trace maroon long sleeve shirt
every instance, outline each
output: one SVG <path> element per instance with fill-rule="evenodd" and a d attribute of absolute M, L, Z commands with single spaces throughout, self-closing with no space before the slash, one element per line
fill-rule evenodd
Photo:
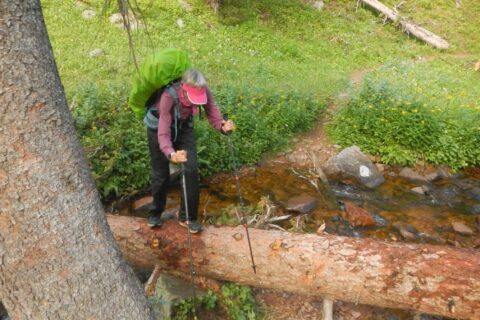
<path fill-rule="evenodd" d="M 168 157 L 171 153 L 175 152 L 172 141 L 171 134 L 171 129 L 172 121 L 174 121 L 174 99 L 165 89 L 156 105 L 159 114 L 158 131 L 158 140 L 161 151 Z M 215 102 L 209 89 L 207 87 L 207 103 L 204 107 L 209 122 L 212 127 L 220 131 L 222 126 L 223 119 L 219 109 Z M 179 108 L 181 121 L 186 120 L 191 116 L 195 115 L 198 111 L 198 106 L 192 104 L 187 98 L 182 88 L 176 89 L 180 104 Z"/>

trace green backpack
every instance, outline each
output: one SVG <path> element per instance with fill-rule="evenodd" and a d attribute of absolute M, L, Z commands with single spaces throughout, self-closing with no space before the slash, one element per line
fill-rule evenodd
<path fill-rule="evenodd" d="M 139 68 L 134 77 L 128 103 L 135 114 L 140 119 L 146 119 L 146 112 L 166 88 L 172 88 L 171 84 L 180 79 L 183 73 L 192 66 L 186 51 L 174 48 L 168 48 L 159 51 L 146 58 Z M 168 90 L 177 103 L 178 98 L 175 93 L 171 93 L 175 90 Z"/>

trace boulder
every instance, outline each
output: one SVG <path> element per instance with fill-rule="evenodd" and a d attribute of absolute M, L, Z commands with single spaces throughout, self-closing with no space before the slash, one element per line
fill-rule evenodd
<path fill-rule="evenodd" d="M 309 195 L 303 194 L 302 195 L 296 196 L 289 199 L 288 198 L 286 209 L 288 211 L 293 211 L 302 214 L 308 213 L 315 209 L 317 205 L 317 199 L 314 197 Z"/>
<path fill-rule="evenodd" d="M 415 183 L 428 183 L 428 181 L 426 177 L 422 175 L 421 175 L 412 169 L 407 167 L 401 170 L 399 174 L 400 177 L 408 181 Z"/>
<path fill-rule="evenodd" d="M 452 175 L 449 169 L 445 167 L 440 167 L 438 168 L 437 168 L 433 171 L 425 175 L 425 177 L 428 181 L 432 182 L 434 181 L 448 179 L 452 177 Z"/>
<path fill-rule="evenodd" d="M 396 229 L 405 240 L 412 241 L 417 239 L 418 232 L 415 227 L 411 226 L 412 225 L 407 225 L 393 224 L 393 228 Z"/>
<path fill-rule="evenodd" d="M 422 188 L 424 187 L 414 187 L 416 188 L 412 188 L 411 191 L 412 192 L 419 195 L 424 195 L 426 194 L 424 189 Z"/>
<path fill-rule="evenodd" d="M 364 209 L 359 207 L 353 203 L 346 201 L 344 209 L 344 218 L 350 222 L 353 227 L 362 226 L 375 226 L 375 221 L 368 211 Z"/>
<path fill-rule="evenodd" d="M 189 282 L 168 274 L 161 274 L 157 282 L 155 295 L 149 299 L 152 305 L 152 309 L 155 319 L 168 319 L 173 318 L 176 305 L 183 300 L 193 298 L 193 285 Z M 195 287 L 195 292 L 198 299 L 205 295 L 205 292 L 197 287 Z"/>
<path fill-rule="evenodd" d="M 342 179 L 354 180 L 369 188 L 375 188 L 382 184 L 385 180 L 383 176 L 369 158 L 364 154 L 360 150 L 356 145 L 343 150 L 337 155 L 329 159 L 325 167 L 325 173 L 329 176 L 338 177 Z"/>
<path fill-rule="evenodd" d="M 371 214 L 375 222 L 375 225 L 379 227 L 385 227 L 389 225 L 391 223 L 388 220 L 377 214 Z"/>
<path fill-rule="evenodd" d="M 452 226 L 455 232 L 456 232 L 463 235 L 471 235 L 473 234 L 473 230 L 462 222 L 452 222 Z"/>

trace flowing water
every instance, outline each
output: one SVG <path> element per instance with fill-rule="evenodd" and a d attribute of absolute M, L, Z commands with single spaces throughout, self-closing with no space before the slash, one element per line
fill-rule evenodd
<path fill-rule="evenodd" d="M 303 216 L 307 223 L 304 229 L 313 232 L 325 222 L 326 226 L 325 231 L 334 234 L 404 241 L 399 229 L 408 230 L 411 237 L 405 240 L 415 242 L 425 242 L 466 247 L 477 247 L 480 243 L 477 230 L 477 217 L 480 213 L 480 175 L 478 171 L 470 170 L 458 174 L 449 179 L 431 183 L 427 195 L 418 195 L 410 190 L 418 185 L 400 179 L 394 170 L 385 174 L 386 182 L 373 191 L 354 184 L 348 184 L 337 181 L 330 181 L 330 187 L 323 186 L 306 168 L 293 168 L 285 164 L 273 163 L 243 173 L 240 179 L 242 194 L 248 204 L 254 205 L 267 196 L 277 206 L 276 215 L 288 214 L 283 208 L 290 198 L 300 195 L 308 195 L 316 198 L 317 206 L 312 212 Z M 228 175 L 218 175 L 208 181 L 208 187 L 202 191 L 203 207 L 209 216 L 218 214 L 227 206 L 234 204 L 238 201 L 234 179 Z M 373 217 L 376 223 L 374 227 L 352 227 L 342 219 L 343 203 L 348 201 L 367 210 Z M 453 222 L 459 222 L 474 231 L 473 235 L 463 235 L 454 231 L 452 226 Z M 288 229 L 294 229 L 299 217 L 293 214 L 293 218 L 282 226 Z M 205 207 L 207 197 L 209 201 Z"/>
<path fill-rule="evenodd" d="M 474 248 L 480 247 L 479 227 L 480 205 L 480 169 L 471 169 L 457 174 L 450 178 L 431 183 L 427 195 L 418 195 L 410 190 L 418 185 L 399 178 L 394 169 L 385 173 L 385 183 L 373 190 L 354 184 L 348 184 L 338 181 L 330 181 L 328 187 L 322 184 L 311 172 L 308 168 L 292 168 L 289 164 L 272 162 L 262 166 L 243 170 L 240 174 L 241 193 L 246 205 L 250 208 L 267 199 L 275 206 L 274 215 L 279 216 L 289 214 L 293 217 L 277 224 L 284 229 L 294 231 L 315 232 L 325 222 L 325 232 L 339 235 L 376 238 L 381 240 L 419 242 Z M 219 174 L 202 182 L 199 212 L 201 220 L 215 222 L 220 217 L 227 214 L 232 206 L 238 206 L 238 196 L 234 177 L 229 174 Z M 369 212 L 375 220 L 375 227 L 352 227 L 342 216 L 344 202 L 351 202 Z M 300 195 L 306 195 L 316 198 L 316 208 L 307 214 L 296 214 L 285 209 L 289 199 Z M 167 207 L 171 209 L 179 206 L 179 188 L 173 187 L 169 195 Z M 459 222 L 473 231 L 473 235 L 465 235 L 454 231 L 452 225 Z M 144 216 L 145 212 L 134 212 L 128 205 L 116 210 L 128 214 Z"/>

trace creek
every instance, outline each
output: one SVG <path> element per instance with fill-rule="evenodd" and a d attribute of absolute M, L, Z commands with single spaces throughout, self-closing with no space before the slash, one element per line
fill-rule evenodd
<path fill-rule="evenodd" d="M 480 170 L 476 168 L 462 171 L 449 178 L 429 183 L 426 195 L 415 194 L 411 189 L 420 185 L 399 178 L 397 169 L 390 169 L 384 173 L 386 181 L 380 186 L 372 190 L 353 183 L 330 180 L 328 186 L 322 185 L 307 167 L 293 167 L 289 164 L 271 162 L 257 167 L 243 169 L 240 173 L 241 194 L 248 209 L 254 207 L 266 199 L 275 207 L 274 216 L 292 215 L 289 219 L 276 224 L 289 231 L 306 232 L 315 232 L 325 223 L 324 232 L 346 236 L 375 238 L 381 240 L 439 244 L 470 248 L 480 248 L 480 237 L 477 229 L 480 218 Z M 238 197 L 234 177 L 230 174 L 218 174 L 202 181 L 199 211 L 200 218 L 208 223 L 217 223 L 222 215 L 229 214 L 227 209 L 238 205 Z M 368 211 L 375 221 L 375 225 L 366 227 L 352 227 L 344 217 L 344 204 L 348 202 Z M 290 198 L 299 197 L 315 198 L 315 208 L 304 215 L 285 210 Z M 109 211 L 128 215 L 145 216 L 145 210 L 133 210 L 133 202 L 113 203 Z M 173 186 L 167 200 L 167 209 L 179 208 L 180 188 Z M 471 234 L 455 231 L 452 224 L 461 224 L 471 230 Z"/>

